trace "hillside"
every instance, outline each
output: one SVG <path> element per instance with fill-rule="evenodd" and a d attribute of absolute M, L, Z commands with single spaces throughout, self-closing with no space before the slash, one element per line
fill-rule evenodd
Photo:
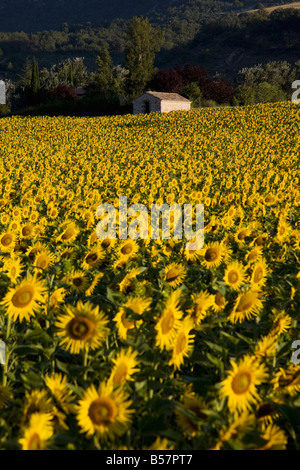
<path fill-rule="evenodd" d="M 271 61 L 287 61 L 293 64 L 300 59 L 300 17 L 299 2 L 276 6 L 272 0 L 264 1 L 265 9 L 253 10 L 259 5 L 252 0 L 182 0 L 163 0 L 159 3 L 155 0 L 148 0 L 141 3 L 131 0 L 124 5 L 117 0 L 108 4 L 101 0 L 86 0 L 84 10 L 77 0 L 72 1 L 73 9 L 70 0 L 59 0 L 38 2 L 31 0 L 3 0 L 0 4 L 0 76 L 5 79 L 17 80 L 22 72 L 27 57 L 36 56 L 41 67 L 50 67 L 68 58 L 83 57 L 88 70 L 95 70 L 95 58 L 102 47 L 107 47 L 111 53 L 114 63 L 124 65 L 124 53 L 127 39 L 126 34 L 130 18 L 134 15 L 148 16 L 153 27 L 158 29 L 164 39 L 161 50 L 157 55 L 155 64 L 157 68 L 168 69 L 177 64 L 183 65 L 187 61 L 207 68 L 213 74 L 218 72 L 232 80 L 241 68 Z"/>
<path fill-rule="evenodd" d="M 85 0 L 84 3 L 78 0 L 0 0 L 0 31 L 7 32 L 23 31 L 28 33 L 46 30 L 57 29 L 66 21 L 69 25 L 90 23 L 94 25 L 104 25 L 117 18 L 129 19 L 133 16 L 147 16 L 157 23 L 170 22 L 175 19 L 191 21 L 200 21 L 199 12 L 201 17 L 206 15 L 210 12 L 241 11 L 257 7 L 257 0 L 251 0 L 142 0 L 127 0 L 123 2 L 119 0 Z M 264 0 L 264 6 L 276 5 L 280 2 L 272 0 Z"/>
<path fill-rule="evenodd" d="M 265 7 L 265 8 L 269 13 L 275 10 L 276 9 L 280 8 L 281 9 L 285 9 L 289 8 L 300 9 L 300 2 L 294 2 L 292 3 L 284 4 L 282 5 L 269 7 Z M 258 11 L 258 9 L 254 9 L 252 10 L 248 10 L 247 14 L 248 13 L 253 13 Z"/>
<path fill-rule="evenodd" d="M 137 0 L 126 0 L 126 3 L 119 0 L 87 0 L 83 3 L 77 0 L 2 0 L 0 4 L 0 31 L 10 32 L 17 31 L 33 32 L 52 29 L 58 29 L 63 22 L 67 22 L 71 25 L 78 24 L 84 24 L 89 21 L 94 25 L 104 24 L 118 18 L 128 19 L 132 17 L 141 15 L 151 17 L 168 15 L 167 10 L 171 9 L 171 15 L 174 10 L 180 9 L 184 6 L 197 4 L 201 5 L 207 3 L 207 1 L 171 0 L 143 0 L 142 2 Z"/>
<path fill-rule="evenodd" d="M 142 2 L 135 0 L 127 0 L 124 2 L 117 0 L 87 0 L 83 3 L 77 0 L 2 0 L 0 4 L 0 31 L 4 31 L 8 32 L 17 31 L 33 32 L 51 29 L 57 29 L 63 21 L 72 24 L 90 22 L 94 24 L 98 24 L 113 20 L 116 17 L 128 19 L 134 15 L 148 15 L 153 9 L 166 7 L 175 2 L 172 0 L 143 0 Z"/>

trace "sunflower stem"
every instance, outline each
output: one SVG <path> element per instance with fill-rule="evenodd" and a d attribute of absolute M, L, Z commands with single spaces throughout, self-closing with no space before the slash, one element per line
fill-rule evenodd
<path fill-rule="evenodd" d="M 85 348 L 84 355 L 84 359 L 83 364 L 85 369 L 84 374 L 84 380 L 88 379 L 87 378 L 87 374 L 88 370 L 87 372 L 88 355 L 88 348 Z"/>

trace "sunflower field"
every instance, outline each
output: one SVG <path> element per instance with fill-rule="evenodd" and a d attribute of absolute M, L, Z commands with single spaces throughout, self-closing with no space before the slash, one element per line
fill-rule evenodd
<path fill-rule="evenodd" d="M 0 338 L 5 344 L 6 356 L 0 368 L 0 449 L 129 450 L 199 450 L 298 449 L 300 445 L 300 365 L 293 359 L 293 342 L 299 340 L 300 298 L 300 185 L 300 108 L 289 101 L 248 107 L 191 110 L 159 114 L 88 118 L 62 117 L 8 117 L 0 120 L 0 295 Z M 150 209 L 152 204 L 204 204 L 204 247 L 193 251 L 185 250 L 185 239 L 99 239 L 96 233 L 98 205 L 108 202 L 118 208 L 119 196 L 127 196 L 128 204 L 141 203 Z"/>

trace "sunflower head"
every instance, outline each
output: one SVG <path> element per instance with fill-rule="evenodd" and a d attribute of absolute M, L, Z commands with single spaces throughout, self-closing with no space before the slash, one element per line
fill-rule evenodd
<path fill-rule="evenodd" d="M 62 338 L 60 344 L 65 347 L 73 353 L 79 353 L 81 349 L 85 349 L 89 348 L 94 349 L 100 346 L 107 336 L 109 331 L 107 327 L 108 321 L 103 312 L 100 311 L 98 306 L 95 306 L 90 302 L 83 303 L 82 301 L 78 301 L 76 306 L 69 305 L 65 306 L 65 313 L 59 316 L 55 324 L 58 329 L 58 335 Z"/>

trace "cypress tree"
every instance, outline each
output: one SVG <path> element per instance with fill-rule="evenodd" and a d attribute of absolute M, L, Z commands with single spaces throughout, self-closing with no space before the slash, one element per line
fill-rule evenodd
<path fill-rule="evenodd" d="M 32 68 L 31 89 L 33 93 L 38 93 L 39 89 L 40 91 L 40 86 L 39 71 L 38 64 L 34 56 L 32 66 Z"/>
<path fill-rule="evenodd" d="M 143 18 L 133 17 L 130 23 L 128 31 L 128 41 L 126 51 L 126 67 L 129 72 L 127 83 L 128 92 L 131 96 L 135 96 L 143 92 L 146 85 L 151 79 L 153 74 L 154 68 L 155 51 L 160 50 L 160 41 L 155 31 L 154 32 L 148 18 L 144 19 Z"/>
<path fill-rule="evenodd" d="M 71 63 L 69 67 L 68 73 L 69 77 L 68 75 L 68 80 L 71 86 L 74 86 L 74 79 L 73 68 L 73 64 Z"/>
<path fill-rule="evenodd" d="M 102 48 L 96 60 L 98 67 L 95 76 L 95 82 L 96 86 L 101 92 L 105 94 L 107 98 L 120 93 L 121 89 L 121 85 L 114 71 L 113 62 L 107 49 L 108 48 Z"/>

